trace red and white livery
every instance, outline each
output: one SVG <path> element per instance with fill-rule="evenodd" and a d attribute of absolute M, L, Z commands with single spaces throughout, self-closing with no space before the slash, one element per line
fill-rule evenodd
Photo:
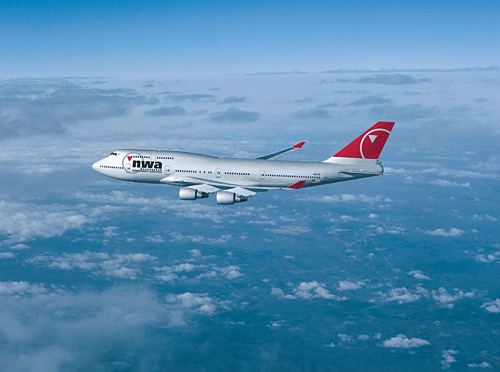
<path fill-rule="evenodd" d="M 305 142 L 301 142 L 289 148 L 253 159 L 222 158 L 185 152 L 124 149 L 114 151 L 108 156 L 94 163 L 91 168 L 106 176 L 126 181 L 150 183 L 159 183 L 180 186 L 179 197 L 183 200 L 194 200 L 208 197 L 211 193 L 216 193 L 217 204 L 232 204 L 244 201 L 259 192 L 278 189 L 297 189 L 381 175 L 384 171 L 379 156 L 394 126 L 395 122 L 378 122 L 331 157 L 321 162 L 287 161 L 276 160 L 287 154 L 302 148 Z"/>

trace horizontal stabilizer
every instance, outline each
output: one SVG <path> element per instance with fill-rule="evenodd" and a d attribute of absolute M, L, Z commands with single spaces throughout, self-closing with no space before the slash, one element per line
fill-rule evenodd
<path fill-rule="evenodd" d="M 360 171 L 356 171 L 342 170 L 338 172 L 344 174 L 346 174 L 351 175 L 349 174 L 356 175 L 368 175 L 373 176 L 378 175 L 382 175 L 385 173 L 381 172 L 376 172 Z"/>

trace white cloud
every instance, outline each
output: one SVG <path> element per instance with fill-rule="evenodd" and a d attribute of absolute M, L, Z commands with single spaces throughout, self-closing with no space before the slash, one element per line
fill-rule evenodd
<path fill-rule="evenodd" d="M 489 254 L 487 255 L 481 254 L 474 256 L 474 260 L 478 261 L 479 262 L 483 262 L 487 263 L 494 262 L 500 260 L 500 251 L 497 252 L 493 254 Z"/>
<path fill-rule="evenodd" d="M 197 249 L 192 249 L 189 251 L 192 256 L 195 257 L 200 257 L 201 255 L 201 251 Z"/>
<path fill-rule="evenodd" d="M 449 308 L 453 308 L 456 301 L 463 298 L 471 298 L 475 296 L 474 292 L 464 292 L 455 288 L 455 295 L 450 294 L 445 288 L 441 287 L 436 291 L 432 289 L 432 297 L 437 303 L 441 305 Z"/>
<path fill-rule="evenodd" d="M 349 201 L 354 201 L 358 198 L 354 195 L 348 194 L 341 194 L 341 200 L 344 201 L 351 202 Z"/>
<path fill-rule="evenodd" d="M 271 294 L 276 296 L 280 298 L 290 299 L 294 299 L 297 298 L 293 295 L 289 294 L 285 294 L 283 290 L 282 289 L 273 287 L 271 290 Z"/>
<path fill-rule="evenodd" d="M 343 194 L 339 195 L 298 195 L 296 198 L 297 201 L 318 202 L 325 203 L 323 202 L 330 203 L 359 202 L 368 203 L 374 203 L 382 201 L 388 202 L 392 201 L 390 199 L 382 196 L 369 196 L 362 194 L 358 195 L 348 194 Z"/>
<path fill-rule="evenodd" d="M 364 286 L 364 282 L 360 281 L 355 282 L 351 281 L 339 281 L 338 284 L 338 289 L 342 291 L 349 290 L 355 290 L 360 289 L 363 284 Z"/>
<path fill-rule="evenodd" d="M 286 321 L 284 320 L 280 320 L 278 321 L 272 321 L 269 326 L 271 328 L 276 329 L 274 328 L 279 328 L 285 325 L 286 323 Z"/>
<path fill-rule="evenodd" d="M 396 301 L 400 304 L 412 302 L 419 300 L 421 298 L 421 294 L 417 293 L 413 293 L 408 290 L 408 289 L 404 287 L 399 287 L 401 288 L 394 288 L 389 291 L 388 294 L 384 295 L 386 303 L 387 302 L 392 302 Z"/>
<path fill-rule="evenodd" d="M 487 362 L 483 361 L 482 363 L 476 364 L 474 363 L 468 364 L 468 367 L 473 368 L 491 368 L 491 365 Z"/>
<path fill-rule="evenodd" d="M 80 82 L 73 79 L 57 79 L 49 81 L 33 81 L 32 79 L 13 84 L 5 82 L 2 96 L 5 97 L 5 88 L 11 91 L 11 99 L 3 99 L 2 106 L 3 111 L 8 110 L 9 115 L 5 115 L 0 122 L 0 128 L 4 138 L 22 138 L 65 134 L 68 127 L 73 126 L 83 121 L 89 122 L 125 116 L 133 106 L 156 103 L 157 99 L 140 96 L 132 89 L 115 88 L 111 89 L 104 89 L 96 87 L 89 89 Z M 24 91 L 28 86 L 29 94 Z"/>
<path fill-rule="evenodd" d="M 308 227 L 300 225 L 294 226 L 288 225 L 290 226 L 281 226 L 273 229 L 267 228 L 264 230 L 277 234 L 292 235 L 294 236 L 306 233 L 312 230 Z"/>
<path fill-rule="evenodd" d="M 340 220 L 344 222 L 348 222 L 357 221 L 358 219 L 352 216 L 348 215 L 341 215 L 339 218 Z"/>
<path fill-rule="evenodd" d="M 232 270 L 228 272 L 226 276 L 229 279 L 233 279 L 239 277 L 243 275 L 242 273 L 236 270 Z"/>
<path fill-rule="evenodd" d="M 339 334 L 337 335 L 339 338 L 341 343 L 350 343 L 354 342 L 352 336 L 345 334 Z"/>
<path fill-rule="evenodd" d="M 216 268 L 221 274 L 222 275 L 229 279 L 233 279 L 244 275 L 239 271 L 240 267 L 235 265 L 232 265 L 224 267 L 220 268 Z"/>
<path fill-rule="evenodd" d="M 13 258 L 15 257 L 14 253 L 10 252 L 0 252 L 0 259 L 9 258 Z"/>
<path fill-rule="evenodd" d="M 217 307 L 213 300 L 206 294 L 197 294 L 189 292 L 184 292 L 186 293 L 175 295 L 168 295 L 166 299 L 170 304 L 174 304 L 182 308 L 193 309 L 198 312 L 207 315 L 213 315 Z"/>
<path fill-rule="evenodd" d="M 279 288 L 273 287 L 271 290 L 271 294 L 279 297 L 284 297 L 284 295 L 285 295 L 283 290 Z"/>
<path fill-rule="evenodd" d="M 271 220 L 259 219 L 261 220 L 252 220 L 248 221 L 249 224 L 264 225 L 275 226 L 279 223 L 275 222 L 277 221 Z"/>
<path fill-rule="evenodd" d="M 17 281 L 9 281 L 5 282 L 0 282 L 0 295 L 11 295 L 40 294 L 48 292 L 44 285 L 38 284 L 30 284 L 29 282 L 21 281 L 15 282 Z"/>
<path fill-rule="evenodd" d="M 458 237 L 465 233 L 465 231 L 455 228 L 451 228 L 447 231 L 444 229 L 438 229 L 431 231 L 426 231 L 425 234 L 436 236 L 449 237 Z"/>
<path fill-rule="evenodd" d="M 164 241 L 164 239 L 159 235 L 155 235 L 153 236 L 149 236 L 145 238 L 146 242 L 155 243 L 163 243 Z"/>
<path fill-rule="evenodd" d="M 182 264 L 176 265 L 172 267 L 172 270 L 175 272 L 184 272 L 182 271 L 188 272 L 192 271 L 197 268 L 197 265 L 195 265 L 188 263 L 184 263 Z"/>
<path fill-rule="evenodd" d="M 133 262 L 142 262 L 153 261 L 157 259 L 157 257 L 142 253 L 130 253 L 126 254 L 116 254 L 112 256 L 115 257 L 121 262 L 128 262 L 126 261 Z"/>
<path fill-rule="evenodd" d="M 299 286 L 294 289 L 294 293 L 296 297 L 305 299 L 318 298 L 330 299 L 337 300 L 341 300 L 341 298 L 337 296 L 332 294 L 325 288 L 323 283 L 320 283 L 316 281 L 312 281 L 310 282 L 303 282 L 299 284 Z"/>
<path fill-rule="evenodd" d="M 292 299 L 302 298 L 303 299 L 313 299 L 318 298 L 334 300 L 341 301 L 347 299 L 344 297 L 340 297 L 330 293 L 324 286 L 324 284 L 316 281 L 309 282 L 301 282 L 297 287 L 293 289 L 294 294 L 285 294 L 284 291 L 278 288 L 272 288 L 271 294 L 275 295 L 281 298 Z"/>
<path fill-rule="evenodd" d="M 431 278 L 423 274 L 423 272 L 419 270 L 413 270 L 408 273 L 408 274 L 412 276 L 416 279 L 425 280 L 430 280 Z"/>
<path fill-rule="evenodd" d="M 139 270 L 125 267 L 120 267 L 118 268 L 108 268 L 106 271 L 106 275 L 118 278 L 136 280 L 139 274 Z"/>
<path fill-rule="evenodd" d="M 429 184 L 437 186 L 448 187 L 458 187 L 471 188 L 471 186 L 469 182 L 463 183 L 459 183 L 451 181 L 440 179 L 435 180 L 429 181 Z"/>
<path fill-rule="evenodd" d="M 161 273 L 163 274 L 156 274 L 155 277 L 157 279 L 160 281 L 164 282 L 168 282 L 178 279 L 178 275 L 170 273 L 171 274 L 165 273 Z"/>
<path fill-rule="evenodd" d="M 59 204 L 49 205 L 9 202 L 0 200 L 0 234 L 4 234 L 8 236 L 7 243 L 12 243 L 29 241 L 38 238 L 49 238 L 63 235 L 67 230 L 79 229 L 92 220 L 89 217 Z"/>
<path fill-rule="evenodd" d="M 486 309 L 486 311 L 493 313 L 500 313 L 500 299 L 496 298 L 494 301 L 485 303 L 480 307 Z"/>
<path fill-rule="evenodd" d="M 197 279 L 214 278 L 218 277 L 217 276 L 217 272 L 213 270 L 197 275 L 196 278 Z"/>
<path fill-rule="evenodd" d="M 104 232 L 104 236 L 110 239 L 114 237 L 118 236 L 118 234 L 117 232 L 119 228 L 116 226 L 110 226 L 102 229 Z"/>
<path fill-rule="evenodd" d="M 406 231 L 406 229 L 402 227 L 397 226 L 393 226 L 393 227 L 384 229 L 386 230 L 384 231 L 389 234 L 404 234 Z"/>
<path fill-rule="evenodd" d="M 453 355 L 459 354 L 458 353 L 458 351 L 450 349 L 451 350 L 445 350 L 442 352 L 442 356 L 443 360 L 441 360 L 442 369 L 447 369 L 450 367 L 451 363 L 455 363 L 456 361 L 455 357 Z"/>
<path fill-rule="evenodd" d="M 184 235 L 178 232 L 173 232 L 169 234 L 173 241 L 188 242 L 196 243 L 201 244 L 207 244 L 211 245 L 222 244 L 226 243 L 233 237 L 229 234 L 224 234 L 217 238 L 210 238 L 200 235 Z"/>
<path fill-rule="evenodd" d="M 59 256 L 47 254 L 38 255 L 27 261 L 37 265 L 45 265 L 52 268 L 56 268 L 66 270 L 78 269 L 91 271 L 96 275 L 102 275 L 132 280 L 137 279 L 141 272 L 139 265 L 145 263 L 155 261 L 157 257 L 142 253 L 115 254 L 111 255 L 107 253 L 86 251 L 81 253 L 65 253 Z"/>
<path fill-rule="evenodd" d="M 146 197 L 141 193 L 135 194 L 131 192 L 113 190 L 107 193 L 87 193 L 80 191 L 71 195 L 72 198 L 80 199 L 86 202 L 92 202 L 106 205 L 107 209 L 111 208 L 115 211 L 120 211 L 129 208 L 136 212 L 138 211 L 150 213 L 165 211 L 166 210 L 171 211 L 177 216 L 183 219 L 204 220 L 210 220 L 215 223 L 220 223 L 224 222 L 223 216 L 228 216 L 236 215 L 237 211 L 222 211 L 216 207 L 211 205 L 196 203 L 189 203 L 176 199 L 171 199 L 167 197 Z"/>
<path fill-rule="evenodd" d="M 196 265 L 189 263 L 180 263 L 182 264 L 175 265 L 171 267 L 167 266 L 153 268 L 157 273 L 153 276 L 157 279 L 164 282 L 179 279 L 177 274 L 203 270 L 209 270 L 190 278 L 198 280 L 200 279 L 215 278 L 219 276 L 231 280 L 245 275 L 240 271 L 240 267 L 236 265 L 230 265 L 223 267 L 218 267 L 215 265 Z M 189 279 L 184 275 L 180 278 L 185 279 Z"/>
<path fill-rule="evenodd" d="M 19 250 L 30 249 L 30 247 L 28 245 L 24 244 L 16 244 L 12 246 L 11 245 L 10 249 L 15 250 Z"/>
<path fill-rule="evenodd" d="M 424 169 L 419 172 L 426 174 L 437 174 L 440 176 L 446 177 L 465 178 L 478 178 L 493 179 L 497 179 L 498 175 L 494 173 L 483 173 L 467 170 L 449 169 L 443 168 L 431 168 L 427 169 Z"/>
<path fill-rule="evenodd" d="M 419 347 L 423 346 L 430 345 L 430 342 L 424 339 L 416 338 L 409 338 L 403 334 L 396 335 L 397 336 L 384 341 L 382 344 L 383 347 L 394 348 L 401 348 L 405 349 Z"/>
<path fill-rule="evenodd" d="M 141 355 L 142 360 L 157 360 L 157 355 L 170 352 L 172 343 L 176 342 L 175 338 L 166 338 L 167 344 L 163 346 L 158 343 L 158 338 L 151 336 L 151 330 L 185 325 L 184 319 L 192 312 L 210 312 L 209 308 L 199 309 L 203 305 L 190 309 L 174 304 L 169 304 L 162 300 L 152 291 L 142 286 L 134 287 L 114 287 L 101 291 L 88 291 L 74 292 L 61 288 L 47 287 L 42 284 L 22 282 L 0 282 L 1 305 L 0 310 L 0 327 L 2 335 L 2 347 L 0 365 L 2 370 L 15 372 L 19 371 L 59 371 L 68 370 L 68 363 L 87 371 L 116 370 L 114 362 L 120 361 L 125 364 L 134 363 L 136 355 Z M 120 358 L 109 358 L 109 350 L 120 350 Z"/>

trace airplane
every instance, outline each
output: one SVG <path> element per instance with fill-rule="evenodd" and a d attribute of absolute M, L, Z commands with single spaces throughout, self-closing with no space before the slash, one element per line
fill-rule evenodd
<path fill-rule="evenodd" d="M 379 156 L 392 130 L 395 123 L 379 121 L 342 149 L 324 161 L 318 162 L 294 161 L 282 161 L 278 159 L 301 148 L 305 142 L 301 142 L 291 147 L 254 159 L 224 158 L 185 152 L 157 150 L 145 150 L 123 149 L 114 151 L 108 156 L 92 164 L 94 170 L 106 176 L 121 180 L 146 183 L 154 183 L 180 186 L 179 195 L 180 200 L 194 200 L 206 198 L 215 192 L 217 204 L 228 205 L 247 201 L 249 197 L 265 191 L 283 189 L 293 190 L 339 182 L 382 175 L 384 171 Z"/>

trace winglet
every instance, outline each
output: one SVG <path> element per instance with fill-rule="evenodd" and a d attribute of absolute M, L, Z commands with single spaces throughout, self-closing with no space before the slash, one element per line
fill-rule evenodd
<path fill-rule="evenodd" d="M 301 148 L 305 143 L 305 141 L 303 141 L 293 146 L 276 152 L 271 154 L 265 155 L 257 158 L 255 159 L 264 160 L 276 160 L 291 152 L 295 151 Z"/>
<path fill-rule="evenodd" d="M 306 183 L 305 179 L 304 181 L 300 181 L 292 185 L 287 187 L 287 189 L 299 189 Z"/>

